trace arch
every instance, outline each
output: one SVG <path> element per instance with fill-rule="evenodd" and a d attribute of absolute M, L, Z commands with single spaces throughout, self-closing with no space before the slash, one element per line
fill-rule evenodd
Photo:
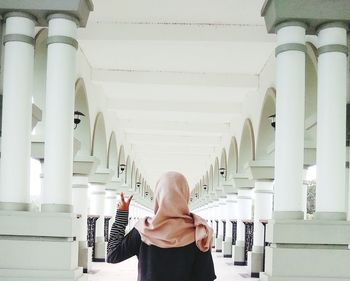
<path fill-rule="evenodd" d="M 227 176 L 227 179 L 233 179 L 234 175 L 237 173 L 238 161 L 238 153 L 237 142 L 235 137 L 232 137 L 231 139 L 229 151 L 228 156 Z"/>
<path fill-rule="evenodd" d="M 203 188 L 203 192 L 205 193 L 208 193 L 209 191 L 209 172 L 207 171 L 204 177 L 204 183 L 207 187 L 205 191 Z"/>
<path fill-rule="evenodd" d="M 213 189 L 214 175 L 214 170 L 213 165 L 211 165 L 209 171 L 209 178 L 208 189 L 210 192 L 214 192 L 213 191 L 214 187 Z"/>
<path fill-rule="evenodd" d="M 316 164 L 316 153 L 317 129 L 317 49 L 313 44 L 308 42 L 306 45 L 307 47 L 306 59 L 305 96 L 305 121 L 304 144 L 304 148 L 306 149 L 304 155 L 304 164 L 307 166 Z"/>
<path fill-rule="evenodd" d="M 239 150 L 238 167 L 238 173 L 244 173 L 247 165 L 249 162 L 255 159 L 254 138 L 254 133 L 252 123 L 250 119 L 246 119 L 243 127 L 240 144 Z"/>
<path fill-rule="evenodd" d="M 203 193 L 204 177 L 204 175 L 200 180 L 199 184 L 197 184 L 199 192 L 199 196 L 201 196 Z"/>
<path fill-rule="evenodd" d="M 138 191 L 139 188 L 136 186 L 137 182 L 141 181 L 140 180 L 140 175 L 139 170 L 140 169 L 136 168 L 135 177 L 135 183 L 134 190 L 137 191 Z"/>
<path fill-rule="evenodd" d="M 99 167 L 103 168 L 107 168 L 107 145 L 106 136 L 105 123 L 104 118 L 102 113 L 98 113 L 95 122 L 93 134 L 92 149 L 92 155 L 98 158 L 100 162 Z"/>
<path fill-rule="evenodd" d="M 146 183 L 144 178 L 142 178 L 141 191 L 141 193 L 140 193 L 143 198 L 144 196 L 145 187 Z"/>
<path fill-rule="evenodd" d="M 274 160 L 274 155 L 273 150 L 269 150 L 269 146 L 274 145 L 275 132 L 274 129 L 271 125 L 271 120 L 270 122 L 269 117 L 276 114 L 276 92 L 274 88 L 269 88 L 266 93 L 264 100 L 260 117 L 256 149 L 256 160 Z"/>
<path fill-rule="evenodd" d="M 306 74 L 305 87 L 305 119 L 312 118 L 316 118 L 317 108 L 317 48 L 311 43 L 307 41 L 306 48 L 307 46 L 306 59 L 306 71 L 305 76 Z"/>
<path fill-rule="evenodd" d="M 227 155 L 226 150 L 227 149 L 223 148 L 221 153 L 220 164 L 219 168 L 221 169 L 222 168 L 226 170 L 227 170 Z"/>
<path fill-rule="evenodd" d="M 127 184 L 131 184 L 131 160 L 129 155 L 128 154 L 125 164 L 126 164 L 125 175 L 125 183 Z"/>
<path fill-rule="evenodd" d="M 122 164 L 126 165 L 125 154 L 124 146 L 122 145 L 121 144 L 119 151 L 118 166 L 118 177 L 120 177 L 122 175 L 120 169 L 120 165 Z M 125 171 L 122 173 L 125 174 Z"/>
<path fill-rule="evenodd" d="M 132 161 L 131 172 L 131 176 L 130 187 L 134 190 L 135 190 L 136 184 L 135 178 L 136 176 L 136 170 L 135 161 Z"/>
<path fill-rule="evenodd" d="M 84 80 L 82 78 L 78 78 L 75 85 L 75 102 L 74 111 L 78 111 L 84 114 L 81 118 L 81 122 L 77 126 L 74 131 L 74 137 L 79 141 L 81 146 L 77 154 L 86 155 L 90 155 L 92 147 L 91 146 L 91 132 L 89 107 L 88 102 L 85 84 Z"/>
<path fill-rule="evenodd" d="M 214 190 L 219 187 L 219 161 L 218 157 L 216 157 L 214 166 L 213 175 L 213 188 Z"/>
<path fill-rule="evenodd" d="M 112 132 L 109 139 L 108 152 L 108 160 L 107 164 L 108 168 L 114 170 L 112 171 L 117 171 L 118 167 L 118 153 L 116 137 L 114 132 Z"/>
<path fill-rule="evenodd" d="M 33 89 L 33 103 L 41 109 L 42 113 L 42 120 L 36 125 L 34 133 L 37 135 L 44 135 L 44 122 L 46 114 L 45 112 L 46 94 L 47 55 L 47 48 L 48 28 L 43 28 L 35 35 L 34 58 L 34 66 Z"/>

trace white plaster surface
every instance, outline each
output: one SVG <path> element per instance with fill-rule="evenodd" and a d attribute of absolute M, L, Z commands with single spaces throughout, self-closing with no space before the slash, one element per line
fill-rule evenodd
<path fill-rule="evenodd" d="M 90 281 L 113 281 L 117 280 L 126 281 L 137 281 L 137 257 L 125 261 L 119 264 L 93 263 L 93 267 L 88 279 Z M 247 267 L 241 267 L 233 266 L 232 259 L 224 259 L 222 255 L 214 252 L 212 254 L 213 256 L 217 278 L 216 281 L 228 281 L 245 280 L 247 281 L 257 280 L 259 279 L 248 278 L 248 271 Z"/>

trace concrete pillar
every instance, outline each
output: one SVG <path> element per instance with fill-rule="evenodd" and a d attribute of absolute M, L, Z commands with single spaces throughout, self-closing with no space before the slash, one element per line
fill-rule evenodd
<path fill-rule="evenodd" d="M 276 86 L 277 90 L 276 105 L 275 155 L 275 186 L 274 217 L 279 218 L 303 219 L 302 204 L 303 160 L 304 150 L 304 119 L 305 85 L 305 30 L 306 26 L 302 23 L 293 23 L 279 25 L 277 33 L 276 64 Z"/>
<path fill-rule="evenodd" d="M 264 7 L 262 12 L 270 32 L 277 32 L 277 108 L 275 154 L 276 159 L 275 172 L 275 208 L 274 219 L 267 224 L 267 241 L 271 243 L 271 247 L 266 247 L 266 263 L 265 272 L 260 275 L 261 280 L 345 280 L 350 278 L 348 267 L 350 261 L 349 238 L 350 224 L 345 219 L 345 120 L 347 61 L 346 56 L 348 52 L 347 41 L 347 30 L 350 20 L 350 2 L 320 0 L 318 6 L 308 1 L 300 1 L 300 5 L 275 5 L 280 0 L 271 0 Z M 313 220 L 302 220 L 303 214 L 298 202 L 302 200 L 302 165 L 303 165 L 301 144 L 304 140 L 304 120 L 305 54 L 305 31 L 312 35 L 318 34 L 318 64 L 317 129 L 317 179 L 316 212 Z M 290 21 L 300 19 L 300 7 L 302 7 L 307 24 Z M 344 19 L 344 24 L 337 22 Z M 284 211 L 285 215 L 277 214 Z M 285 138 L 280 136 L 285 132 Z M 280 120 L 281 114 L 285 116 Z M 282 174 L 283 169 L 286 174 Z M 344 13 L 341 17 L 337 16 Z"/>
<path fill-rule="evenodd" d="M 225 213 L 226 225 L 226 235 L 225 240 L 223 243 L 223 253 L 224 257 L 229 258 L 233 257 L 232 256 L 232 238 L 233 240 L 232 225 L 231 220 L 237 219 L 237 194 L 228 194 L 227 196 L 225 209 L 226 215 Z"/>
<path fill-rule="evenodd" d="M 287 272 L 286 267 L 281 268 L 274 262 L 282 260 L 287 260 L 292 256 L 288 254 L 292 252 L 295 257 L 302 255 L 299 248 L 289 246 L 294 243 L 279 231 L 275 232 L 276 229 L 280 230 L 279 226 L 287 226 L 291 229 L 296 229 L 293 225 L 297 222 L 303 223 L 304 216 L 303 197 L 304 141 L 305 81 L 305 55 L 306 49 L 305 42 L 306 24 L 299 22 L 286 22 L 276 27 L 277 37 L 276 58 L 276 88 L 277 92 L 276 101 L 275 158 L 274 209 L 273 218 L 275 219 L 267 224 L 267 241 L 272 243 L 272 247 L 266 247 L 265 273 L 261 273 L 260 277 L 266 278 L 266 280 L 275 280 L 270 276 L 281 275 L 274 270 L 281 270 Z M 256 273 L 257 269 L 252 268 L 252 273 Z M 283 247 L 277 247 L 276 240 L 279 244 Z M 288 273 L 282 273 L 283 276 L 288 276 Z M 257 238 L 259 242 L 261 245 L 261 239 Z M 294 262 L 289 262 L 289 264 L 294 264 Z"/>
<path fill-rule="evenodd" d="M 115 218 L 117 207 L 117 199 L 119 196 L 117 195 L 117 191 L 114 189 L 106 188 L 105 199 L 104 206 L 105 204 L 104 212 L 105 216 L 110 217 L 112 218 L 109 221 L 109 232 L 115 220 Z"/>
<path fill-rule="evenodd" d="M 255 183 L 254 194 L 255 192 L 254 205 L 254 232 L 253 247 L 252 252 L 248 252 L 248 261 L 249 271 L 252 277 L 259 277 L 259 273 L 263 271 L 264 249 L 264 227 L 261 221 L 264 220 L 264 221 L 272 219 L 273 199 L 273 180 L 257 180 Z"/>
<path fill-rule="evenodd" d="M 31 130 L 32 110 L 31 100 L 33 88 L 34 46 L 34 35 L 35 17 L 25 13 L 13 12 L 5 15 L 6 27 L 4 37 L 3 99 L 2 116 L 1 158 L 0 210 L 10 210 L 25 211 L 29 210 L 29 183 L 30 161 Z"/>
<path fill-rule="evenodd" d="M 218 222 L 218 232 L 217 236 L 215 240 L 215 246 L 216 252 L 222 252 L 222 247 L 224 230 L 224 226 L 222 221 L 225 219 L 225 197 L 220 197 L 218 202 L 217 205 L 216 215 L 216 219 Z"/>
<path fill-rule="evenodd" d="M 75 90 L 76 68 L 76 52 L 78 45 L 76 40 L 77 36 L 77 20 L 71 16 L 60 14 L 54 14 L 48 17 L 49 24 L 48 39 L 48 46 L 46 94 L 46 112 L 45 135 L 45 173 L 42 211 L 47 212 L 72 212 L 72 193 L 71 189 L 72 183 L 73 161 L 73 118 Z"/>
<path fill-rule="evenodd" d="M 219 235 L 219 223 L 218 225 L 219 219 L 219 214 L 220 216 L 219 207 L 219 200 L 213 202 L 213 213 L 214 229 L 214 234 L 216 239 Z M 216 244 L 215 242 L 215 246 L 216 248 Z"/>
<path fill-rule="evenodd" d="M 106 185 L 103 183 L 90 183 L 90 190 L 91 188 L 90 197 L 90 209 L 89 211 L 91 215 L 95 215 L 99 216 L 96 222 L 96 226 L 95 249 L 95 256 L 93 257 L 93 261 L 100 262 L 104 262 L 105 260 L 106 249 L 106 245 L 104 237 L 104 227 L 105 201 L 106 189 L 105 191 Z"/>
<path fill-rule="evenodd" d="M 345 143 L 346 137 L 346 111 L 347 77 L 347 33 L 348 27 L 341 23 L 334 23 L 336 24 L 324 25 L 319 29 L 318 38 L 319 46 L 318 69 L 317 126 L 317 181 L 316 204 L 316 212 L 315 216 L 319 219 L 346 220 L 345 179 L 345 175 L 346 147 Z"/>
<path fill-rule="evenodd" d="M 211 228 L 212 228 L 214 232 L 213 233 L 215 237 L 215 224 L 214 219 L 215 221 L 214 203 L 212 202 L 208 204 L 208 211 L 209 221 L 210 219 L 209 224 Z M 213 245 L 214 247 L 216 246 L 214 245 Z"/>
<path fill-rule="evenodd" d="M 130 205 L 129 208 L 129 224 L 131 229 L 133 228 L 136 222 L 135 218 L 136 216 L 135 203 L 137 203 L 133 200 L 132 200 Z"/>
<path fill-rule="evenodd" d="M 72 186 L 72 194 L 73 212 L 76 214 L 81 216 L 78 220 L 78 232 L 77 239 L 79 243 L 79 259 L 78 263 L 80 267 L 83 267 L 84 272 L 87 273 L 91 267 L 92 257 L 92 253 L 91 248 L 88 247 L 87 242 L 87 227 L 88 205 L 88 186 L 88 175 L 77 175 L 73 175 Z"/>
<path fill-rule="evenodd" d="M 245 256 L 245 226 L 243 220 L 252 220 L 252 189 L 248 188 L 238 188 L 237 207 L 237 238 L 236 245 L 232 246 L 233 247 L 232 252 L 232 256 L 235 265 L 246 265 Z"/>

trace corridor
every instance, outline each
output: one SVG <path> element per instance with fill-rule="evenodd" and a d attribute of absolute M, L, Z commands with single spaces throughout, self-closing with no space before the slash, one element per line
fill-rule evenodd
<path fill-rule="evenodd" d="M 118 202 L 129 215 L 121 220 L 130 229 L 144 217 L 156 215 L 159 200 L 157 184 L 161 175 L 172 170 L 182 174 L 182 205 L 172 199 L 162 206 L 171 209 L 163 218 L 177 227 L 166 226 L 165 238 L 177 233 L 176 244 L 157 236 L 149 245 L 167 245 L 173 251 L 190 243 L 200 230 L 205 230 L 198 248 L 207 250 L 213 229 L 213 256 L 219 281 L 251 280 L 272 281 L 350 281 L 350 82 L 349 34 L 350 26 L 350 0 L 25 0 L 0 0 L 0 254 L 0 277 L 0 281 L 87 281 L 136 281 L 136 259 L 116 265 L 106 264 L 108 242 L 119 243 L 125 233 L 111 231 Z M 132 201 L 119 203 L 121 192 L 128 198 L 133 195 Z M 175 258 L 184 265 L 193 265 L 192 260 Z M 190 216 L 190 211 L 201 216 L 211 228 L 198 218 Z M 172 190 L 163 188 L 163 197 L 170 196 Z M 214 274 L 196 270 L 212 280 Z M 144 222 L 143 228 L 159 229 Z M 198 263 L 194 267 L 213 269 Z"/>
<path fill-rule="evenodd" d="M 93 263 L 92 270 L 88 277 L 89 281 L 135 281 L 137 280 L 137 258 L 133 258 L 118 264 Z M 213 252 L 213 258 L 217 277 L 216 281 L 240 281 L 242 280 L 249 281 L 258 280 L 256 279 L 250 278 L 246 267 L 234 267 L 233 262 L 228 259 L 224 259 L 222 255 L 217 253 Z"/>

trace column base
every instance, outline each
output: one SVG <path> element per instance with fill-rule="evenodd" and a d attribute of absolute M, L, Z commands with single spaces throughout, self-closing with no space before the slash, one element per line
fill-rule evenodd
<path fill-rule="evenodd" d="M 262 250 L 263 247 L 258 247 L 262 249 L 261 250 L 259 249 L 253 248 L 253 251 L 249 252 L 248 253 L 248 261 L 247 259 L 248 269 L 251 277 L 258 278 L 261 272 L 263 272 L 263 260 L 264 258 Z"/>
<path fill-rule="evenodd" d="M 223 252 L 222 251 L 222 249 L 223 237 L 221 236 L 217 236 L 219 237 L 215 239 L 215 251 L 219 253 Z"/>
<path fill-rule="evenodd" d="M 79 251 L 78 266 L 83 268 L 83 272 L 86 273 L 87 273 L 91 270 L 92 266 L 92 249 L 91 247 L 87 247 L 86 241 L 80 241 L 79 244 Z"/>
<path fill-rule="evenodd" d="M 223 254 L 224 258 L 232 258 L 232 238 L 230 237 L 226 237 L 225 241 L 223 242 L 222 243 Z"/>
<path fill-rule="evenodd" d="M 265 258 L 265 272 L 261 274 L 260 280 L 269 281 L 333 281 L 350 280 L 350 273 L 349 269 L 350 259 L 350 253 L 348 246 L 350 243 L 350 222 L 346 221 L 316 220 L 309 221 L 299 220 L 270 220 L 267 226 L 267 241 L 272 243 L 270 247 L 266 247 Z"/>
<path fill-rule="evenodd" d="M 55 281 L 88 281 L 88 277 L 87 274 L 83 274 L 82 269 L 78 267 L 78 269 L 71 271 L 72 270 L 67 271 L 57 270 L 36 270 L 14 269 L 0 269 L 0 281 L 23 281 L 21 280 L 30 281 L 46 280 Z"/>
<path fill-rule="evenodd" d="M 12 253 L 0 256 L 0 281 L 17 281 L 21 280 L 32 281 L 42 280 L 59 281 L 77 281 L 88 280 L 83 274 L 83 269 L 78 266 L 78 242 L 75 241 L 77 225 L 77 220 L 75 215 L 66 213 L 42 213 L 11 211 L 0 211 L 0 248 L 2 253 Z"/>
<path fill-rule="evenodd" d="M 26 211 L 30 210 L 30 204 L 26 203 L 2 202 L 0 202 L 0 210 L 5 211 Z"/>
<path fill-rule="evenodd" d="M 237 244 L 232 246 L 232 256 L 234 263 L 234 265 L 241 266 L 246 266 L 247 264 L 246 260 L 245 259 L 245 248 L 244 241 L 238 241 L 235 243 Z"/>
<path fill-rule="evenodd" d="M 94 256 L 93 258 L 93 262 L 105 262 L 106 256 L 106 242 L 104 241 L 104 237 L 96 237 L 95 248 Z"/>

